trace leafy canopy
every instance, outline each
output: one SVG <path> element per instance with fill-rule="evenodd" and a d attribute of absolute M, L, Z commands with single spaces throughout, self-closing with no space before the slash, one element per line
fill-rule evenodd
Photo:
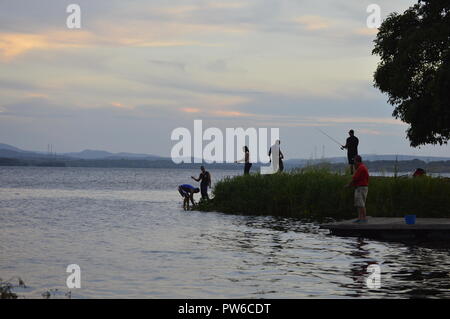
<path fill-rule="evenodd" d="M 381 25 L 375 40 L 375 46 L 372 53 L 380 56 L 381 60 L 374 75 L 374 85 L 389 96 L 388 102 L 394 106 L 393 116 L 410 125 L 407 131 L 407 137 L 413 147 L 428 144 L 447 144 L 450 137 L 450 0 L 420 0 L 417 4 L 411 7 L 402 14 L 392 13 Z"/>

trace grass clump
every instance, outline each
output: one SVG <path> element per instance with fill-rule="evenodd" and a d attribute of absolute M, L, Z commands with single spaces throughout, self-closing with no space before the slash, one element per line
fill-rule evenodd
<path fill-rule="evenodd" d="M 281 173 L 270 175 L 256 175 L 240 176 L 225 179 L 217 183 L 213 191 L 214 198 L 210 201 L 199 205 L 198 210 L 257 215 L 288 216 L 318 220 L 326 218 L 342 219 L 355 217 L 355 209 L 353 205 L 353 188 L 343 187 L 351 180 L 351 176 L 331 172 L 325 169 L 306 169 L 285 173 Z M 423 177 L 417 178 L 370 177 L 369 191 L 366 205 L 368 215 L 380 217 L 402 217 L 408 214 L 415 214 L 419 217 L 450 217 L 450 179 Z"/>

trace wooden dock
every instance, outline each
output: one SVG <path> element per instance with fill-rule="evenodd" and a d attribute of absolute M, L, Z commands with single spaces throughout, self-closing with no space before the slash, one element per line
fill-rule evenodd
<path fill-rule="evenodd" d="M 389 240 L 408 240 L 431 241 L 443 241 L 450 239 L 450 218 L 417 218 L 416 223 L 412 225 L 406 224 L 404 218 L 372 217 L 368 217 L 368 223 L 354 223 L 354 219 L 320 225 L 320 228 L 327 229 L 333 234 L 339 236 L 362 237 Z"/>

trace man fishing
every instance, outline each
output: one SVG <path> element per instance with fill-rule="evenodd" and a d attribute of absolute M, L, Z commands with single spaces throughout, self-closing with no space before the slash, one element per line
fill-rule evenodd
<path fill-rule="evenodd" d="M 191 176 L 192 179 L 200 183 L 201 196 L 203 200 L 204 199 L 209 200 L 208 191 L 208 187 L 211 187 L 211 176 L 209 172 L 205 170 L 205 166 L 201 166 L 201 172 L 198 178 L 196 178 L 193 176 Z"/>
<path fill-rule="evenodd" d="M 201 190 L 199 188 L 195 188 L 195 187 L 189 184 L 183 184 L 178 187 L 178 190 L 180 194 L 183 198 L 183 209 L 185 210 L 189 210 L 189 201 L 191 201 L 192 205 L 196 205 L 195 204 L 193 197 L 193 193 L 197 193 Z"/>
<path fill-rule="evenodd" d="M 358 149 L 359 139 L 355 136 L 354 135 L 354 130 L 351 130 L 348 132 L 349 136 L 346 141 L 345 145 L 341 146 L 341 149 L 347 149 L 347 156 L 351 174 L 353 174 L 355 169 L 355 158 L 358 154 Z"/>
<path fill-rule="evenodd" d="M 357 209 L 358 213 L 358 218 L 354 223 L 366 223 L 367 221 L 365 204 L 367 199 L 369 180 L 369 173 L 367 168 L 362 162 L 361 156 L 357 155 L 354 158 L 355 164 L 357 168 L 351 182 L 346 186 L 348 187 L 355 186 L 354 197 L 354 205 Z"/>

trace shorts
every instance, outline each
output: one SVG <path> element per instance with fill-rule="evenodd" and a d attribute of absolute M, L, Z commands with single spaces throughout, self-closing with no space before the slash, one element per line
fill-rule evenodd
<path fill-rule="evenodd" d="M 364 208 L 365 206 L 366 201 L 368 192 L 368 186 L 360 186 L 356 188 L 354 194 L 354 206 Z"/>

